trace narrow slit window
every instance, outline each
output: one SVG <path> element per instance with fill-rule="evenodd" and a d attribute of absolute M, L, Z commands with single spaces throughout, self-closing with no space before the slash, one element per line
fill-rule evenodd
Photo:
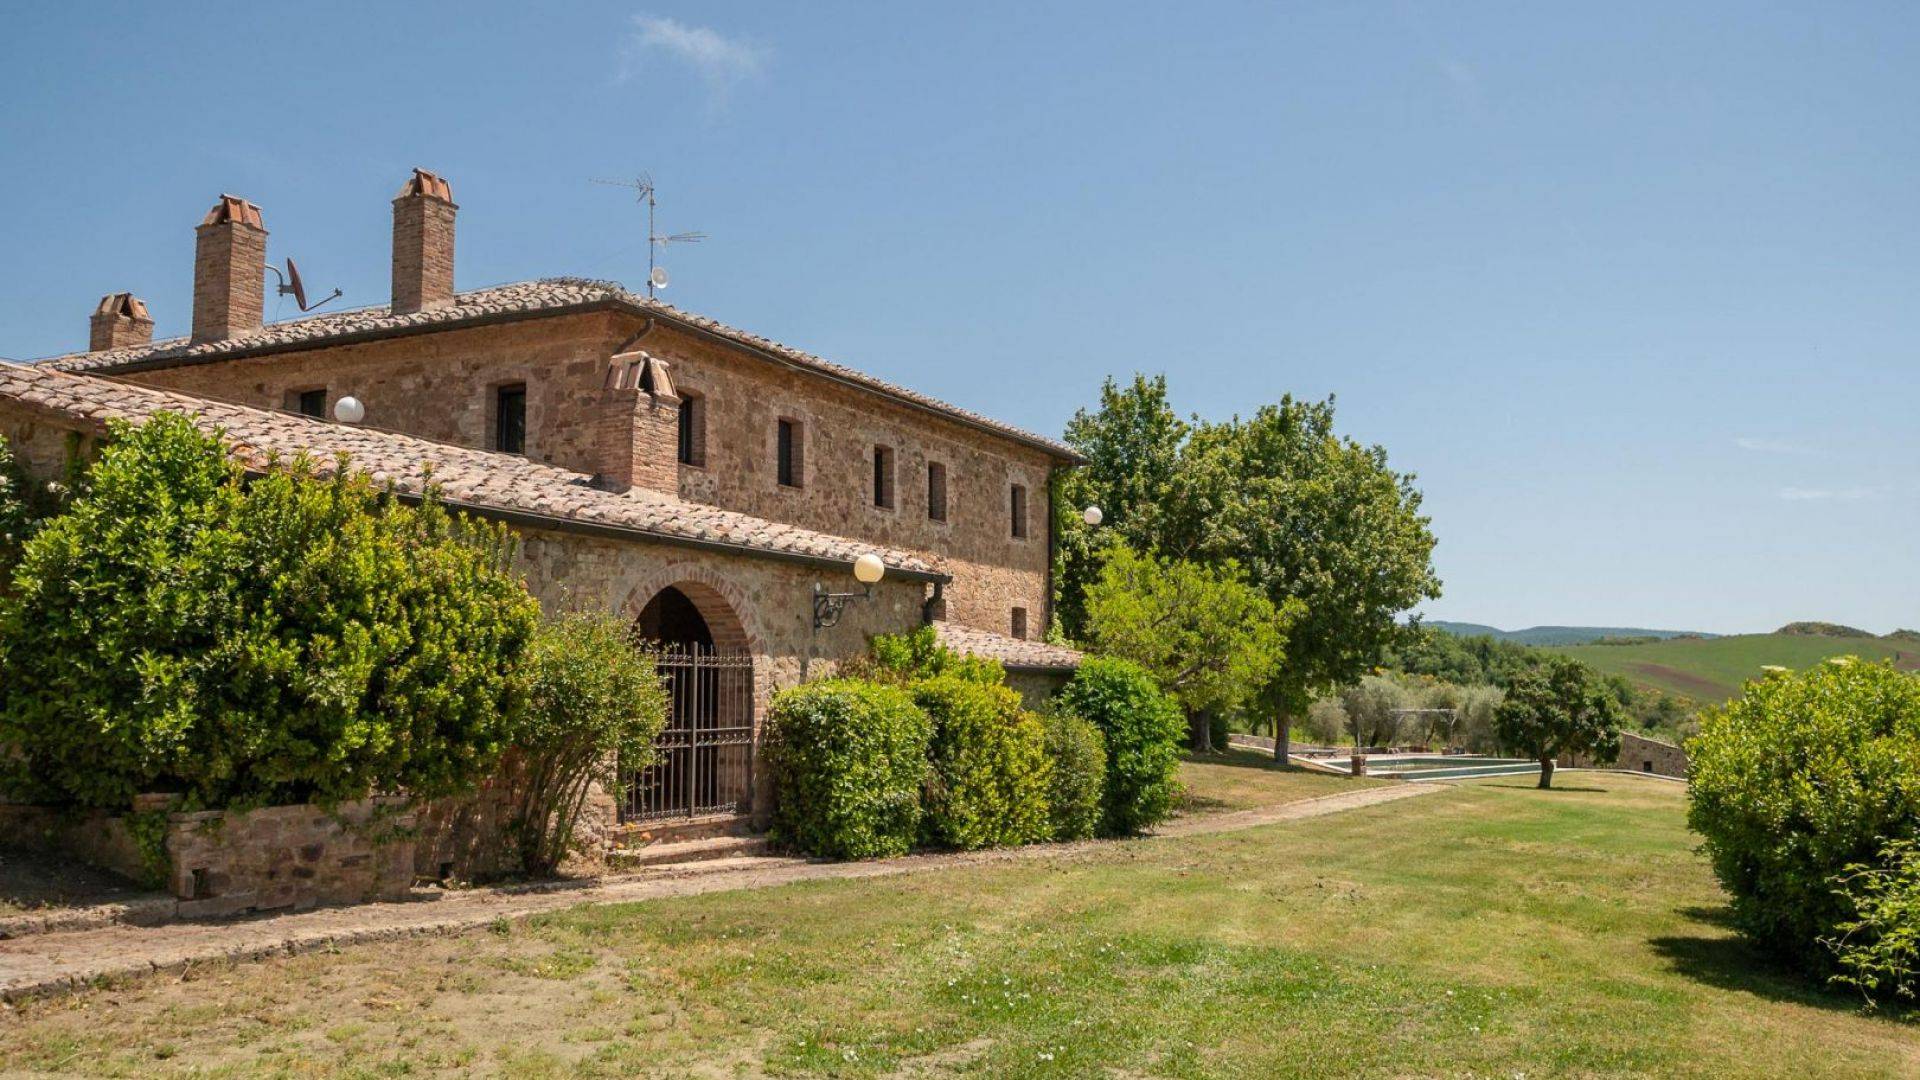
<path fill-rule="evenodd" d="M 526 388 L 523 383 L 499 387 L 496 391 L 495 404 L 495 446 L 500 452 L 518 454 L 524 452 L 526 435 Z"/>
<path fill-rule="evenodd" d="M 884 446 L 875 446 L 873 453 L 873 502 L 876 507 L 890 509 L 894 507 L 894 458 L 892 449 Z"/>
<path fill-rule="evenodd" d="M 1010 627 L 1011 637 L 1024 640 L 1027 636 L 1027 609 L 1023 607 L 1015 607 L 1011 608 Z"/>
<path fill-rule="evenodd" d="M 325 419 L 326 412 L 327 391 L 324 387 L 299 392 L 296 396 L 295 405 L 296 411 L 305 416 Z"/>
<path fill-rule="evenodd" d="M 1010 500 L 1011 536 L 1015 538 L 1024 538 L 1028 536 L 1028 519 L 1027 492 L 1024 485 L 1014 484 L 1011 488 Z"/>
<path fill-rule="evenodd" d="M 929 519 L 944 522 L 948 519 L 947 500 L 947 478 L 945 464 L 938 462 L 929 462 L 927 468 L 927 512 Z"/>
<path fill-rule="evenodd" d="M 693 466 L 703 466 L 705 443 L 704 435 L 705 405 L 703 396 L 692 392 L 684 392 L 679 405 L 678 426 L 678 462 Z"/>
<path fill-rule="evenodd" d="M 804 427 L 799 421 L 783 418 L 778 421 L 776 455 L 776 468 L 777 481 L 781 486 L 797 488 L 803 486 L 804 468 Z"/>

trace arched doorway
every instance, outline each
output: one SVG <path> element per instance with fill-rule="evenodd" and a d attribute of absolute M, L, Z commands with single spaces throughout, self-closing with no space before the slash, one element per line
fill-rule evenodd
<path fill-rule="evenodd" d="M 752 662 L 738 618 L 716 589 L 692 581 L 662 588 L 644 605 L 635 623 L 636 635 L 659 651 L 659 667 L 670 688 L 671 708 L 668 724 L 657 742 L 656 761 L 630 778 L 622 815 L 624 821 L 643 822 L 743 813 L 751 810 L 754 721 Z"/>

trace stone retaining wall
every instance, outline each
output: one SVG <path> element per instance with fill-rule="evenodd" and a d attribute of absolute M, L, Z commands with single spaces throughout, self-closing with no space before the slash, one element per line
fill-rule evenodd
<path fill-rule="evenodd" d="M 164 835 L 165 865 L 151 866 L 126 816 L 66 813 L 46 807 L 0 805 L 0 842 L 74 857 L 137 881 L 155 882 L 179 900 L 179 914 L 185 917 L 219 916 L 249 911 L 357 903 L 405 898 L 415 879 L 416 813 L 405 798 L 383 797 L 345 803 L 330 809 L 314 805 L 277 806 L 244 812 L 211 811 L 167 814 Z"/>
<path fill-rule="evenodd" d="M 1608 765 L 1597 764 L 1590 755 L 1563 755 L 1560 764 L 1571 767 L 1610 767 L 1625 771 L 1638 772 L 1685 779 L 1688 775 L 1688 760 L 1684 749 L 1673 744 L 1632 733 L 1621 733 L 1621 750 L 1615 763 Z"/>

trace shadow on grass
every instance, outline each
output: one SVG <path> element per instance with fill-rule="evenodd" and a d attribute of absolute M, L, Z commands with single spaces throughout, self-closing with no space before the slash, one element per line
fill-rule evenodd
<path fill-rule="evenodd" d="M 1766 999 L 1825 1009 L 1857 1013 L 1865 1011 L 1862 999 L 1823 984 L 1817 976 L 1801 974 L 1781 960 L 1761 950 L 1736 931 L 1727 906 L 1685 908 L 1679 913 L 1705 927 L 1712 927 L 1719 933 L 1653 938 L 1649 943 L 1674 972 L 1697 982 L 1725 990 L 1752 994 Z"/>
<path fill-rule="evenodd" d="M 1278 773 L 1291 773 L 1327 775 L 1324 771 L 1276 761 L 1268 752 L 1237 750 L 1207 752 L 1191 751 L 1183 752 L 1182 761 L 1191 764 L 1253 769 Z"/>
<path fill-rule="evenodd" d="M 1560 792 L 1573 793 L 1608 793 L 1611 789 L 1605 788 L 1556 784 L 1547 789 L 1540 789 L 1536 781 L 1530 780 L 1524 782 L 1476 781 L 1470 780 L 1464 782 L 1475 783 L 1484 787 L 1512 789 L 1512 790 L 1545 791 L 1549 794 Z"/>

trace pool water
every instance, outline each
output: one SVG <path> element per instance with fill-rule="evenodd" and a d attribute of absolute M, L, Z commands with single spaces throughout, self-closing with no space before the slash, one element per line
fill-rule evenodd
<path fill-rule="evenodd" d="M 1407 780 L 1448 779 L 1516 774 L 1531 775 L 1539 773 L 1539 763 L 1533 760 L 1492 757 L 1479 755 L 1380 755 L 1367 757 L 1367 771 L 1369 775 L 1389 776 Z"/>

